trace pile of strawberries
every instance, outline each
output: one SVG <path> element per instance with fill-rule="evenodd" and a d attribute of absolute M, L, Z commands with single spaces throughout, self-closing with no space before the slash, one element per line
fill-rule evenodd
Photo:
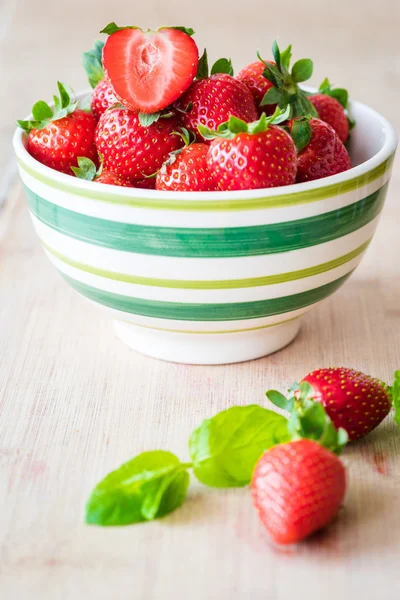
<path fill-rule="evenodd" d="M 112 22 L 102 32 L 109 36 L 105 43 L 97 40 L 93 50 L 84 53 L 84 64 L 94 91 L 87 106 L 77 103 L 71 90 L 58 82 L 59 98 L 54 97 L 54 109 L 41 100 L 32 109 L 32 121 L 17 121 L 28 133 L 27 151 L 38 161 L 60 172 L 105 184 L 170 191 L 207 191 L 267 188 L 314 180 L 336 174 L 351 168 L 351 161 L 345 146 L 351 124 L 347 112 L 348 96 L 345 89 L 332 89 L 327 79 L 316 94 L 307 93 L 298 85 L 311 77 L 314 65 L 310 59 L 299 59 L 290 70 L 291 46 L 281 52 L 275 41 L 272 48 L 273 60 L 258 59 L 234 76 L 231 60 L 221 58 L 209 70 L 206 50 L 200 58 L 191 29 L 180 27 L 162 28 L 155 32 L 132 27 L 119 27 Z"/>

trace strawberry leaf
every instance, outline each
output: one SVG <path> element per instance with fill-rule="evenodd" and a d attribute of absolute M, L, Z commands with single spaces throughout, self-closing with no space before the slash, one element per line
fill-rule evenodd
<path fill-rule="evenodd" d="M 211 69 L 211 75 L 215 74 L 224 73 L 233 76 L 234 72 L 231 59 L 221 58 L 215 62 Z"/>
<path fill-rule="evenodd" d="M 39 101 L 34 104 L 32 111 L 33 120 L 27 121 L 17 121 L 18 126 L 28 132 L 34 129 L 41 130 L 48 126 L 50 122 L 61 119 L 74 112 L 78 105 L 75 99 L 72 89 L 58 81 L 57 83 L 60 97 L 54 96 L 54 110 L 44 101 Z"/>
<path fill-rule="evenodd" d="M 173 29 L 181 31 L 185 33 L 190 36 L 193 36 L 195 32 L 192 28 L 188 28 L 183 26 L 174 26 L 170 27 L 162 27 L 158 29 Z"/>
<path fill-rule="evenodd" d="M 135 26 L 117 26 L 115 22 L 111 22 L 102 30 L 99 32 L 109 35 L 111 35 L 116 32 L 119 31 L 127 29 L 140 29 L 139 27 Z"/>
<path fill-rule="evenodd" d="M 34 104 L 32 110 L 32 114 L 35 121 L 41 121 L 50 120 L 53 115 L 53 111 L 47 103 L 43 101 L 39 101 Z"/>
<path fill-rule="evenodd" d="M 201 57 L 199 58 L 197 74 L 196 75 L 196 79 L 204 79 L 208 77 L 209 73 L 208 60 L 207 51 L 205 48 L 204 51 Z"/>
<path fill-rule="evenodd" d="M 394 381 L 393 385 L 391 389 L 392 403 L 394 410 L 394 419 L 397 425 L 400 427 L 400 370 L 397 370 L 394 375 Z"/>
<path fill-rule="evenodd" d="M 278 104 L 281 100 L 282 96 L 280 91 L 275 87 L 271 87 L 266 93 L 263 98 L 260 104 L 261 106 L 268 105 L 273 105 Z"/>
<path fill-rule="evenodd" d="M 295 143 L 296 147 L 298 153 L 306 147 L 309 143 L 311 141 L 312 133 L 311 127 L 307 118 L 303 118 L 293 121 L 291 132 L 291 137 Z"/>
<path fill-rule="evenodd" d="M 302 82 L 308 80 L 312 76 L 313 70 L 313 64 L 312 60 L 308 59 L 299 59 L 293 66 L 291 74 L 295 82 Z"/>
<path fill-rule="evenodd" d="M 96 40 L 94 44 L 94 48 L 88 51 L 83 53 L 82 58 L 83 65 L 87 74 L 89 82 L 92 88 L 96 87 L 96 86 L 104 77 L 104 72 L 102 64 L 102 54 L 104 43 L 102 40 Z"/>
<path fill-rule="evenodd" d="M 281 68 L 281 56 L 278 44 L 277 43 L 275 39 L 272 46 L 272 53 L 276 64 L 279 71 Z"/>
<path fill-rule="evenodd" d="M 331 420 L 322 404 L 313 400 L 312 395 L 313 392 L 311 386 L 306 382 L 302 382 L 299 386 L 291 388 L 295 395 L 287 398 L 275 390 L 271 390 L 266 393 L 267 397 L 277 406 L 289 412 L 290 416 L 288 423 L 288 431 L 292 440 L 303 439 L 312 439 L 337 454 L 341 453 L 348 439 L 347 431 L 341 429 L 337 430 Z"/>
<path fill-rule="evenodd" d="M 151 114 L 139 112 L 138 116 L 140 124 L 144 127 L 148 127 L 159 120 L 161 114 L 160 112 L 150 113 Z"/>
<path fill-rule="evenodd" d="M 85 180 L 90 181 L 94 181 L 96 174 L 96 167 L 92 160 L 85 157 L 78 157 L 78 167 L 71 167 L 72 170 L 76 177 Z"/>

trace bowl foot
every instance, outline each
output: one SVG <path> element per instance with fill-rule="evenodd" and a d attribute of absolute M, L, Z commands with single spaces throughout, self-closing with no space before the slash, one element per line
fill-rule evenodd
<path fill-rule="evenodd" d="M 275 352 L 283 348 L 293 341 L 300 329 L 300 319 L 299 318 L 265 328 L 247 331 L 230 333 L 203 334 L 199 333 L 181 333 L 142 327 L 126 322 L 114 320 L 114 328 L 119 338 L 132 349 L 145 355 L 166 361 L 187 364 L 215 365 L 241 362 L 259 358 Z"/>

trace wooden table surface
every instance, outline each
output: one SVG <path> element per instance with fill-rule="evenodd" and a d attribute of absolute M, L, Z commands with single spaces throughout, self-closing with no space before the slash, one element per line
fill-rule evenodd
<path fill-rule="evenodd" d="M 315 367 L 341 364 L 353 366 L 390 382 L 394 369 L 400 366 L 400 313 L 399 220 L 400 169 L 397 161 L 386 206 L 376 236 L 361 266 L 343 288 L 306 318 L 296 342 L 275 355 L 248 363 L 216 367 L 197 367 L 164 363 L 135 354 L 117 340 L 107 319 L 79 297 L 62 281 L 45 257 L 32 228 L 19 183 L 8 186 L 7 201 L 0 215 L 0 597 L 6 600 L 166 599 L 301 600 L 348 598 L 399 600 L 400 525 L 397 513 L 400 495 L 400 433 L 389 418 L 363 441 L 346 448 L 343 459 L 349 469 L 349 489 L 341 516 L 326 532 L 295 548 L 278 549 L 270 544 L 253 509 L 248 490 L 211 490 L 193 482 L 185 506 L 161 521 L 122 528 L 103 529 L 83 525 L 83 506 L 94 484 L 108 472 L 141 451 L 157 448 L 168 449 L 187 459 L 187 436 L 202 419 L 234 404 L 265 403 L 264 391 L 271 386 L 282 389 Z M 72 43 L 70 55 L 78 63 L 90 23 L 94 33 L 109 20 L 128 21 L 125 2 L 117 2 L 113 14 L 102 1 L 94 24 L 88 10 L 83 8 L 73 33 L 71 13 L 59 20 L 54 7 L 47 12 L 39 1 L 3 2 L 0 6 L 0 71 L 8 86 L 7 119 L 2 111 L 0 151 L 8 166 L 12 119 L 25 113 L 34 99 L 53 90 L 56 77 L 85 83 L 77 65 L 71 66 L 66 54 Z M 319 59 L 340 83 L 353 84 L 354 95 L 373 104 L 399 125 L 396 64 L 400 56 L 394 36 L 398 11 L 395 0 L 378 3 L 367 0 L 361 28 L 355 5 L 346 1 L 346 22 L 326 29 L 326 37 L 332 44 L 339 31 L 349 52 L 338 46 L 339 58 L 327 47 L 319 45 Z M 251 60 L 250 51 L 239 49 L 236 40 L 241 16 L 253 45 L 264 46 L 278 32 L 284 41 L 296 41 L 300 55 L 307 55 L 320 39 L 315 28 L 322 16 L 310 16 L 312 27 L 296 30 L 306 20 L 299 8 L 291 20 L 265 35 L 265 24 L 235 12 L 223 21 L 222 6 L 210 27 L 203 13 L 198 27 L 201 39 L 216 51 L 215 31 L 224 24 L 226 39 L 238 61 Z M 191 18 L 156 2 L 148 10 L 148 22 L 194 22 Z M 358 78 L 346 61 L 352 60 L 358 66 Z M 1 173 L 11 181 L 12 166 Z M 58 50 L 49 54 L 48 47 L 58 43 Z M 319 66 L 316 82 L 326 72 Z M 41 61 L 36 77 L 31 69 Z M 383 21 L 390 8 L 393 18 Z"/>

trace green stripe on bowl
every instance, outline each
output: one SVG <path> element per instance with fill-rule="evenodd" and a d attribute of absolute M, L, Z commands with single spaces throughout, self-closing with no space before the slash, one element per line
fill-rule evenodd
<path fill-rule="evenodd" d="M 271 316 L 286 313 L 303 308 L 320 301 L 328 296 L 341 286 L 350 275 L 350 273 L 330 283 L 308 291 L 284 297 L 251 302 L 227 303 L 188 303 L 166 302 L 126 296 L 95 288 L 71 278 L 61 272 L 61 274 L 70 285 L 83 295 L 91 300 L 100 304 L 122 312 L 155 318 L 176 320 L 195 321 L 216 321 L 245 320 Z"/>
<path fill-rule="evenodd" d="M 211 335 L 230 334 L 241 333 L 266 329 L 279 326 L 299 319 L 303 316 L 304 313 L 298 316 L 268 324 L 249 328 L 244 328 L 228 330 L 193 330 L 175 329 L 156 327 L 137 323 L 129 321 L 121 321 L 133 326 L 153 330 L 174 333 L 194 335 Z"/>
<path fill-rule="evenodd" d="M 280 223 L 246 227 L 216 228 L 194 228 L 160 227 L 124 223 L 101 219 L 74 212 L 49 202 L 26 188 L 26 193 L 31 211 L 42 223 L 65 235 L 84 242 L 121 251 L 143 254 L 176 257 L 220 258 L 274 254 L 309 247 L 333 240 L 351 233 L 373 220 L 379 213 L 383 205 L 387 189 L 387 184 L 374 193 L 359 201 L 345 207 L 319 215 L 297 220 Z"/>
<path fill-rule="evenodd" d="M 303 269 L 279 274 L 250 278 L 225 280 L 182 280 L 154 278 L 125 274 L 107 270 L 92 266 L 69 258 L 52 248 L 41 239 L 42 246 L 51 254 L 62 262 L 79 270 L 88 273 L 115 281 L 119 281 L 139 285 L 157 287 L 180 289 L 207 290 L 234 289 L 246 288 L 270 285 L 283 283 L 318 275 L 339 267 L 343 265 L 357 257 L 366 250 L 371 240 L 369 240 L 352 251 L 333 260 L 318 265 Z"/>
<path fill-rule="evenodd" d="M 111 187 L 103 191 L 76 187 L 76 182 L 71 176 L 71 184 L 57 180 L 50 176 L 38 172 L 19 158 L 18 161 L 20 168 L 36 180 L 58 190 L 96 201 L 135 207 L 158 210 L 193 211 L 204 211 L 208 212 L 223 211 L 242 211 L 292 206 L 315 202 L 352 191 L 370 183 L 385 174 L 390 168 L 394 158 L 394 154 L 370 171 L 348 180 L 308 190 L 296 192 L 288 192 L 269 197 L 243 199 L 211 200 L 181 200 L 174 198 L 134 198 L 135 190 L 132 188 L 132 197 L 124 197 L 114 192 Z"/>

